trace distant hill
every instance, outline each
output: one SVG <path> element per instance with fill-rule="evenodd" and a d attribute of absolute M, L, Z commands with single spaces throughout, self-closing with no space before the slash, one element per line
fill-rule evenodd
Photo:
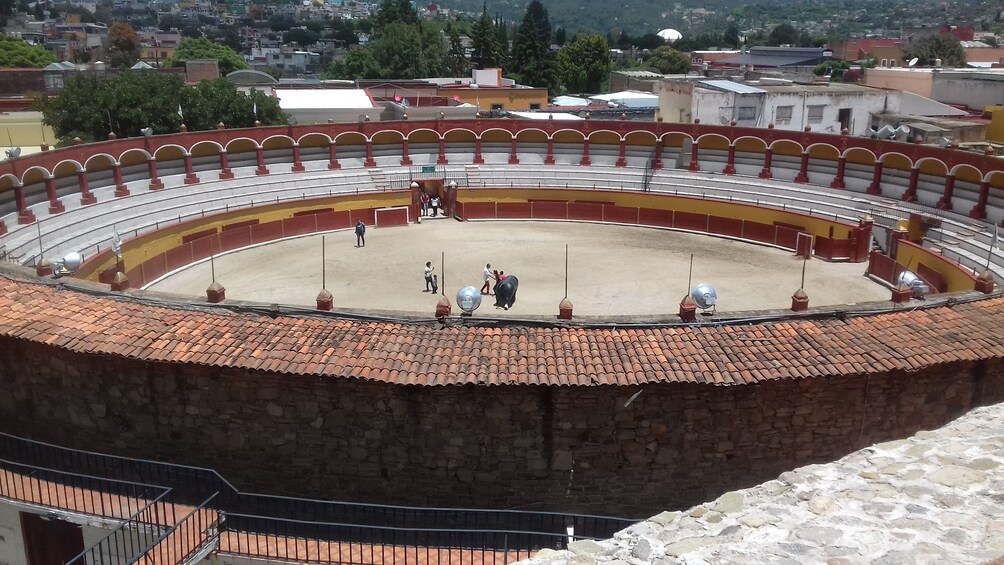
<path fill-rule="evenodd" d="M 1000 7 L 999 1 L 973 0 L 953 0 L 949 2 L 918 3 L 914 0 L 721 0 L 714 2 L 701 0 L 540 0 L 548 11 L 552 25 L 563 27 L 571 34 L 580 31 L 607 33 L 614 30 L 638 36 L 672 27 L 689 36 L 699 33 L 721 33 L 731 17 L 742 30 L 769 30 L 779 23 L 788 23 L 813 35 L 858 36 L 870 34 L 895 36 L 902 27 L 925 25 L 941 26 L 947 23 L 980 29 L 980 24 L 993 25 Z M 520 22 L 530 0 L 488 0 L 487 7 L 491 16 L 500 15 L 512 22 Z M 445 8 L 480 14 L 484 0 L 437 0 L 437 4 Z"/>

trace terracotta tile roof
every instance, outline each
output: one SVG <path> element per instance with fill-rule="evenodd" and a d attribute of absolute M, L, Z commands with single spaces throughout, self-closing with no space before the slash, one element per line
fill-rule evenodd
<path fill-rule="evenodd" d="M 0 279 L 0 336 L 28 340 L 83 353 L 109 354 L 149 361 L 176 362 L 300 374 L 356 378 L 400 384 L 440 385 L 467 384 L 631 385 L 656 382 L 685 382 L 731 385 L 781 379 L 874 373 L 892 370 L 915 370 L 938 364 L 1004 356 L 1004 297 L 946 306 L 843 319 L 799 320 L 726 326 L 621 328 L 540 327 L 525 325 L 439 328 L 437 324 L 363 321 L 321 318 L 272 317 L 228 310 L 173 307 L 80 292 L 33 282 Z"/>

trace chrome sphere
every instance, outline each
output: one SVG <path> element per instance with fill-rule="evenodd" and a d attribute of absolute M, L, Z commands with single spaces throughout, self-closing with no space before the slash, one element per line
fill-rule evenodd
<path fill-rule="evenodd" d="M 79 270 L 83 263 L 83 259 L 80 253 L 76 252 L 69 252 L 62 260 L 62 265 L 63 269 L 71 273 L 74 273 Z"/>
<path fill-rule="evenodd" d="M 691 296 L 694 302 L 702 309 L 708 309 L 713 307 L 716 305 L 717 295 L 715 289 L 711 286 L 705 283 L 701 283 L 695 287 L 691 293 Z"/>
<path fill-rule="evenodd" d="M 464 312 L 469 314 L 478 308 L 481 303 L 481 294 L 479 290 L 473 286 L 466 286 L 459 290 L 456 297 L 456 302 L 459 308 Z"/>

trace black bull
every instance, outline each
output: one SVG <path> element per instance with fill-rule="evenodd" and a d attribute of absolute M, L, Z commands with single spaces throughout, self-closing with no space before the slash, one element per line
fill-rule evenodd
<path fill-rule="evenodd" d="M 496 300 L 495 306 L 507 309 L 515 303 L 516 299 L 516 294 L 519 283 L 517 277 L 508 274 L 505 279 L 495 284 L 494 289 Z"/>

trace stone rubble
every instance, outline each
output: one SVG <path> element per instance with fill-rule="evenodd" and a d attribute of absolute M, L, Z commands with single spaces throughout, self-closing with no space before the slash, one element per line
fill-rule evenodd
<path fill-rule="evenodd" d="M 778 479 L 747 489 L 726 493 L 717 499 L 682 512 L 664 512 L 600 542 L 585 540 L 573 542 L 565 551 L 542 550 L 525 565 L 644 565 L 745 565 L 758 563 L 847 565 L 984 564 L 1004 555 L 1004 403 L 977 409 L 935 431 L 921 431 L 910 438 L 873 445 L 828 464 L 811 465 L 781 474 Z"/>

